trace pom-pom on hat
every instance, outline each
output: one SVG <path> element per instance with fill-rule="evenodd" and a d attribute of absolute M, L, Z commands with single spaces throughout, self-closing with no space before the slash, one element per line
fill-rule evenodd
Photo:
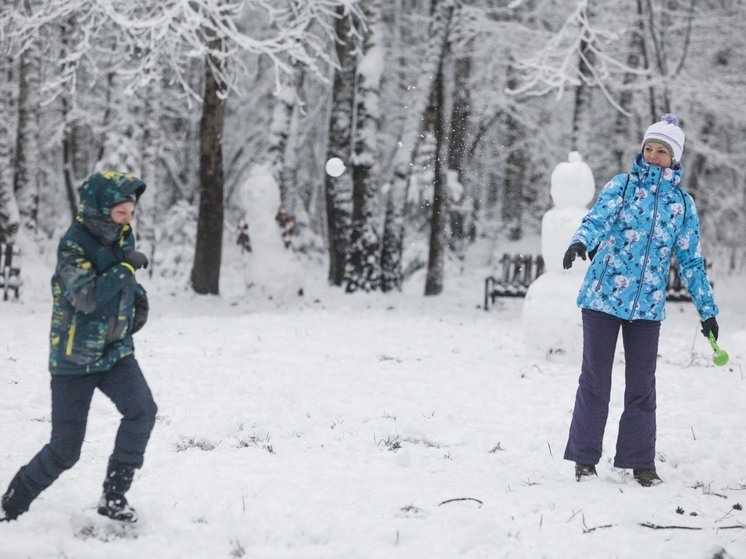
<path fill-rule="evenodd" d="M 674 163 L 680 162 L 682 158 L 685 139 L 684 133 L 679 126 L 679 121 L 676 115 L 671 113 L 667 113 L 661 117 L 660 121 L 653 124 L 647 128 L 641 147 L 643 150 L 646 143 L 653 141 L 661 143 L 667 146 Z"/>

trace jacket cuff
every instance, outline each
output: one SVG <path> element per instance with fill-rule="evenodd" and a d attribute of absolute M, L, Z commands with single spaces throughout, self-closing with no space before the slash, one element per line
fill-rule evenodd
<path fill-rule="evenodd" d="M 121 262 L 121 265 L 125 267 L 131 271 L 134 276 L 135 274 L 135 268 L 130 264 L 126 262 Z"/>

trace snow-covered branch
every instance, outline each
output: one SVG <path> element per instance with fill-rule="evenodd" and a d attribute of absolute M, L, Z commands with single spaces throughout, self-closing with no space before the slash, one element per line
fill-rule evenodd
<path fill-rule="evenodd" d="M 510 90 L 510 94 L 540 96 L 556 91 L 558 100 L 562 96 L 566 87 L 576 87 L 583 84 L 593 87 L 599 87 L 612 105 L 617 106 L 616 100 L 612 97 L 608 87 L 614 72 L 645 76 L 646 72 L 637 68 L 633 68 L 613 57 L 609 52 L 609 47 L 619 39 L 618 33 L 594 26 L 588 16 L 588 0 L 579 0 L 574 9 L 556 33 L 550 37 L 544 46 L 532 56 L 518 61 L 516 66 L 522 76 L 521 84 Z M 586 68 L 587 72 L 581 71 L 581 65 Z"/>
<path fill-rule="evenodd" d="M 53 88 L 76 87 L 74 72 L 81 60 L 88 59 L 107 71 L 114 69 L 125 78 L 128 90 L 139 90 L 157 77 L 165 75 L 194 95 L 184 76 L 192 59 L 210 58 L 221 63 L 215 66 L 216 77 L 227 91 L 236 88 L 243 70 L 239 55 L 246 53 L 270 57 L 277 73 L 290 73 L 294 64 L 304 65 L 323 79 L 327 73 L 324 68 L 334 63 L 328 44 L 333 37 L 335 11 L 341 5 L 360 18 L 359 9 L 347 0 L 246 0 L 172 0 L 137 2 L 126 0 L 51 0 L 29 14 L 20 7 L 5 12 L 0 19 L 0 29 L 4 29 L 9 49 L 16 55 L 25 51 L 33 39 L 61 22 L 74 21 L 78 31 L 59 65 L 60 71 Z"/>

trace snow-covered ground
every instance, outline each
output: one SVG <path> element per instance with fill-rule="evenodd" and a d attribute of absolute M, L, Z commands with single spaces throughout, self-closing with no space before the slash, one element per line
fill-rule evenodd
<path fill-rule="evenodd" d="M 744 277 L 715 277 L 722 345 L 732 356 L 727 367 L 714 367 L 691 303 L 670 304 L 662 332 L 658 373 L 658 470 L 665 484 L 642 489 L 628 473 L 611 467 L 623 387 L 623 355 L 619 353 L 612 405 L 598 479 L 576 483 L 572 464 L 562 459 L 580 364 L 557 354 L 550 360 L 530 356 L 521 326 L 522 299 L 502 299 L 487 313 L 480 308 L 486 265 L 449 271 L 443 296 L 422 297 L 422 274 L 410 281 L 402 294 L 347 295 L 323 284 L 324 269 L 309 270 L 303 298 L 172 296 L 160 285 L 150 285 L 152 318 L 136 339 L 137 355 L 160 408 L 146 460 L 128 496 L 142 518 L 135 528 L 123 531 L 94 512 L 119 417 L 109 400 L 96 394 L 81 461 L 41 495 L 17 522 L 0 523 L 0 558 L 211 558 L 219 557 L 339 559 L 549 557 L 705 558 L 746 556 L 746 434 L 743 428 L 746 344 L 746 301 Z M 0 304 L 0 483 L 3 490 L 13 474 L 48 440 L 50 425 L 47 349 L 49 302 L 28 284 L 24 302 Z M 546 313 L 556 312 L 548 300 Z"/>

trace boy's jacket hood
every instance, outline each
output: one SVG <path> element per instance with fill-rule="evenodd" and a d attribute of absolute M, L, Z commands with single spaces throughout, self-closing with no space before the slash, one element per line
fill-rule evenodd
<path fill-rule="evenodd" d="M 111 244 L 120 238 L 125 227 L 114 222 L 109 215 L 112 206 L 132 195 L 138 200 L 146 188 L 145 182 L 132 175 L 114 171 L 95 172 L 83 184 L 80 189 L 80 202 L 76 219 L 82 223 L 90 232 L 106 244 Z"/>

